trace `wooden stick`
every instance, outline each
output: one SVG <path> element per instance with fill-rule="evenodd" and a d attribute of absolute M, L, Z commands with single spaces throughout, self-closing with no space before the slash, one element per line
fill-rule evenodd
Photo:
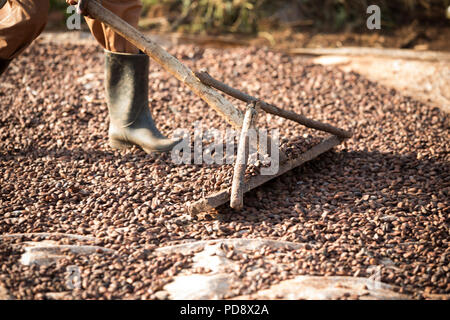
<path fill-rule="evenodd" d="M 313 147 L 298 157 L 281 164 L 278 173 L 274 175 L 261 175 L 253 176 L 246 180 L 243 189 L 245 193 L 301 165 L 340 144 L 344 139 L 334 136 L 330 136 L 325 139 L 319 144 Z M 226 188 L 216 193 L 211 194 L 193 203 L 187 205 L 187 208 L 190 214 L 198 214 L 212 209 L 224 204 L 230 200 L 230 188 Z"/>
<path fill-rule="evenodd" d="M 291 111 L 285 110 L 257 99 L 243 92 L 229 86 L 213 78 L 206 71 L 202 71 L 195 74 L 200 80 L 203 83 L 219 90 L 237 99 L 248 103 L 252 101 L 258 100 L 260 107 L 267 112 L 294 121 L 307 127 L 330 133 L 343 138 L 351 138 L 352 133 L 325 123 L 313 120 Z"/>
<path fill-rule="evenodd" d="M 255 106 L 254 108 L 255 103 L 252 103 L 247 106 L 247 109 L 244 118 L 243 125 L 241 130 L 234 170 L 231 191 L 230 207 L 238 210 L 242 209 L 243 205 L 244 183 L 244 178 L 245 172 L 247 165 L 247 160 L 249 155 L 247 151 L 249 147 L 248 131 L 252 125 L 256 113 Z"/>
<path fill-rule="evenodd" d="M 243 118 L 242 112 L 236 108 L 220 94 L 208 86 L 203 85 L 190 69 L 166 51 L 160 46 L 145 36 L 132 26 L 102 6 L 96 0 L 89 0 L 87 4 L 87 12 L 89 16 L 109 26 L 117 33 L 155 60 L 158 63 L 167 71 L 189 87 L 198 96 L 225 118 L 227 122 L 237 129 L 241 129 Z"/>

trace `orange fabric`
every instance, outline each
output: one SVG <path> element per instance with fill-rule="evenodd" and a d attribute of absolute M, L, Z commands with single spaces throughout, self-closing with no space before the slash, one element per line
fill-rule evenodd
<path fill-rule="evenodd" d="M 13 59 L 23 51 L 43 30 L 47 22 L 49 7 L 49 0 L 8 0 L 4 7 L 0 9 L 0 59 Z M 115 33 L 108 27 L 99 22 L 89 18 L 85 19 L 92 33 L 99 43 L 106 49 L 114 52 L 137 53 L 139 50 L 123 38 Z M 137 27 L 139 18 L 142 8 L 141 0 L 100 0 L 102 5 L 126 21 L 133 26 Z"/>
<path fill-rule="evenodd" d="M 99 43 L 107 50 L 115 52 L 134 53 L 139 53 L 138 49 L 119 35 L 112 31 L 109 27 L 98 21 L 86 17 L 86 21 L 92 33 Z M 141 0 L 102 0 L 101 3 L 104 7 L 120 17 L 131 25 L 137 27 L 142 8 Z"/>
<path fill-rule="evenodd" d="M 46 25 L 49 8 L 49 0 L 8 0 L 4 6 L 0 10 L 0 59 L 4 59 L 8 60 L 14 58 L 22 52 L 42 31 Z"/>

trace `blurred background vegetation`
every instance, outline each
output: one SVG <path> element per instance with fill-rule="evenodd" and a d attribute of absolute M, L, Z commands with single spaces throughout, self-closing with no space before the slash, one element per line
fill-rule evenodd
<path fill-rule="evenodd" d="M 450 23 L 446 18 L 446 10 L 450 4 L 450 0 L 382 0 L 376 1 L 354 0 L 191 0 L 143 0 L 144 9 L 142 15 L 141 27 L 155 28 L 164 31 L 190 33 L 217 34 L 229 33 L 254 34 L 263 31 L 289 27 L 302 29 L 311 28 L 325 32 L 340 32 L 345 31 L 366 32 L 367 7 L 372 4 L 380 5 L 383 29 L 388 31 L 412 23 L 424 25 L 444 25 Z M 64 0 L 51 0 L 52 11 L 61 12 L 66 15 L 65 11 L 67 7 Z"/>
<path fill-rule="evenodd" d="M 141 29 L 154 33 L 171 34 L 179 39 L 205 45 L 213 45 L 219 43 L 223 45 L 263 45 L 281 48 L 300 47 L 320 47 L 367 46 L 439 50 L 450 51 L 450 0 L 142 0 L 143 4 L 142 16 L 139 23 Z M 67 30 L 65 23 L 68 16 L 65 0 L 50 0 L 51 10 L 47 30 Z M 381 10 L 381 30 L 370 30 L 365 26 L 369 14 L 366 12 L 368 5 L 377 4 Z M 83 23 L 83 27 L 87 32 L 87 26 Z"/>

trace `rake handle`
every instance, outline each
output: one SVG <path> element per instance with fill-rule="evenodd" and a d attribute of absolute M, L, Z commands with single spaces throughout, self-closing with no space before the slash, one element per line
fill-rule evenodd
<path fill-rule="evenodd" d="M 168 72 L 185 84 L 197 95 L 220 114 L 230 124 L 237 129 L 241 128 L 243 120 L 243 113 L 216 91 L 201 82 L 190 69 L 156 43 L 149 39 L 135 28 L 102 6 L 95 0 L 85 0 L 86 14 L 95 19 L 111 27 L 115 32 L 123 37 L 159 64 Z"/>
<path fill-rule="evenodd" d="M 201 82 L 227 94 L 237 99 L 248 103 L 252 101 L 258 101 L 260 108 L 267 112 L 294 121 L 307 127 L 330 133 L 339 137 L 346 138 L 352 137 L 352 133 L 348 131 L 338 128 L 328 124 L 313 120 L 291 111 L 282 109 L 251 96 L 241 91 L 231 87 L 220 81 L 215 79 L 206 72 L 202 71 L 196 73 L 197 78 L 199 78 Z"/>

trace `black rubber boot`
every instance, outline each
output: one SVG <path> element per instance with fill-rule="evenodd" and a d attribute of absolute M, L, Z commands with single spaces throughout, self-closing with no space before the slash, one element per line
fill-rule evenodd
<path fill-rule="evenodd" d="M 8 66 L 11 61 L 12 60 L 6 60 L 0 59 L 0 75 L 6 70 Z"/>
<path fill-rule="evenodd" d="M 135 145 L 140 146 L 146 153 L 157 152 L 163 152 L 171 150 L 180 140 L 176 140 L 170 139 L 162 135 L 156 127 L 151 115 L 148 102 L 148 77 L 149 59 L 147 55 L 143 54 L 114 53 L 106 50 L 106 74 L 105 79 L 107 100 L 108 104 L 110 118 L 109 135 L 109 143 L 112 148 L 120 149 Z"/>

